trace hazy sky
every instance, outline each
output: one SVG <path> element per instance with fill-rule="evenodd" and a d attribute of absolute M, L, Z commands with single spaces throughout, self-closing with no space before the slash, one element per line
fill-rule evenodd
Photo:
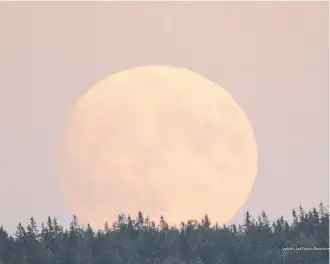
<path fill-rule="evenodd" d="M 328 2 L 272 3 L 268 2 L 232 3 L 227 2 L 197 3 L 0 3 L 0 186 L 0 223 L 13 232 L 19 220 L 27 221 L 30 216 L 35 216 L 38 222 L 46 220 L 47 215 L 57 216 L 60 222 L 66 225 L 71 220 L 72 211 L 61 198 L 55 183 L 54 151 L 62 125 L 70 108 L 77 98 L 98 81 L 111 73 L 134 66 L 161 64 L 183 67 L 193 70 L 220 84 L 230 93 L 245 112 L 253 126 L 259 148 L 259 171 L 256 182 L 250 197 L 234 220 L 241 221 L 245 210 L 250 209 L 253 215 L 258 215 L 264 208 L 271 218 L 283 213 L 285 217 L 290 217 L 292 208 L 301 204 L 307 208 L 329 200 L 328 147 L 328 70 Z"/>

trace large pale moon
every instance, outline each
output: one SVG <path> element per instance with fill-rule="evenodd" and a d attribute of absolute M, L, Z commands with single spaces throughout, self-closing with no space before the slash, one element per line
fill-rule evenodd
<path fill-rule="evenodd" d="M 206 213 L 213 222 L 227 223 L 246 201 L 252 188 L 257 171 L 257 148 L 253 131 L 244 113 L 231 96 L 219 85 L 198 74 L 186 69 L 164 66 L 148 66 L 129 69 L 112 75 L 99 82 L 78 100 L 71 111 L 64 126 L 59 145 L 59 167 L 58 182 L 62 195 L 78 217 L 84 223 L 89 223 L 96 228 L 102 228 L 105 222 L 113 223 L 121 213 L 129 214 L 135 218 L 139 210 L 158 224 L 161 214 L 171 226 L 190 219 L 201 220 Z"/>

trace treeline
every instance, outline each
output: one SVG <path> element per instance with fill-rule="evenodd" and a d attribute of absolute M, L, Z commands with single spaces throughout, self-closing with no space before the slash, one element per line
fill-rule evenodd
<path fill-rule="evenodd" d="M 322 204 L 306 213 L 301 206 L 298 211 L 292 210 L 293 219 L 289 222 L 281 217 L 271 223 L 265 212 L 255 219 L 249 212 L 245 213 L 244 222 L 240 225 L 220 226 L 211 223 L 207 215 L 201 221 L 191 220 L 181 224 L 180 228 L 170 227 L 162 216 L 157 224 L 140 212 L 135 219 L 122 214 L 111 227 L 106 222 L 103 230 L 94 231 L 90 225 L 85 228 L 81 228 L 75 215 L 68 230 L 59 225 L 56 219 L 49 217 L 45 224 L 38 227 L 34 218 L 31 216 L 30 223 L 25 227 L 19 223 L 15 234 L 9 235 L 4 228 L 0 227 L 0 264 L 10 264 L 102 264 L 149 264 L 153 263 L 174 264 L 322 264 L 329 263 L 329 209 Z"/>

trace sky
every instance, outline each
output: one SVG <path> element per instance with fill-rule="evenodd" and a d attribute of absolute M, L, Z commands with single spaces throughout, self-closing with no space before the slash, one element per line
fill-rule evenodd
<path fill-rule="evenodd" d="M 258 174 L 250 196 L 234 218 L 232 222 L 242 222 L 244 211 L 250 210 L 255 217 L 265 209 L 271 219 L 283 215 L 287 218 L 291 218 L 291 210 L 301 204 L 308 209 L 322 201 L 327 203 L 329 199 L 329 140 L 328 135 L 329 67 L 328 2 L 268 2 L 150 3 L 8 3 L 2 2 L 0 6 L 0 184 L 0 222 L 8 231 L 13 232 L 18 222 L 27 223 L 30 216 L 34 216 L 38 222 L 45 221 L 48 215 L 56 217 L 66 226 L 72 218 L 72 210 L 62 198 L 56 184 L 56 167 L 54 159 L 54 150 L 57 146 L 61 129 L 70 109 L 79 97 L 101 79 L 112 73 L 131 67 L 157 64 L 188 68 L 219 84 L 226 89 L 245 112 L 254 130 L 259 150 L 259 165 Z"/>

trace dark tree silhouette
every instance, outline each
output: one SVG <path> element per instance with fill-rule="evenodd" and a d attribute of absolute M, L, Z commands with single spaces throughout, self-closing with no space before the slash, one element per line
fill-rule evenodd
<path fill-rule="evenodd" d="M 104 226 L 104 230 L 95 230 L 88 224 L 85 229 L 79 225 L 78 218 L 74 215 L 68 230 L 59 225 L 56 218 L 47 217 L 46 225 L 42 223 L 40 230 L 33 216 L 26 228 L 19 222 L 14 235 L 9 235 L 4 228 L 0 226 L 0 264 L 96 264 L 192 264 L 324 264 L 329 262 L 329 210 L 321 202 L 319 207 L 306 212 L 302 206 L 292 212 L 293 217 L 290 223 L 281 216 L 272 223 L 264 211 L 255 220 L 249 212 L 245 212 L 243 225 L 219 226 L 216 222 L 213 226 L 208 214 L 199 222 L 193 219 L 182 223 L 179 228 L 169 226 L 162 215 L 157 225 L 140 211 L 134 220 L 128 215 L 120 214 L 117 220 L 110 229 L 107 222 Z"/>

